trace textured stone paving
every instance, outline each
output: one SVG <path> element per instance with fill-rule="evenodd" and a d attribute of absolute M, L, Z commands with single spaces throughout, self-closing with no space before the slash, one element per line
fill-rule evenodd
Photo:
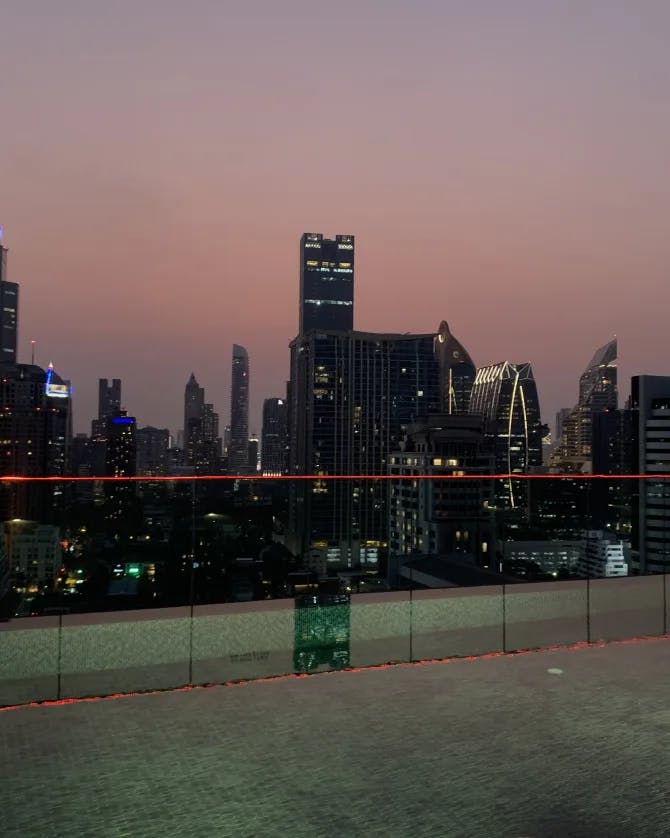
<path fill-rule="evenodd" d="M 664 640 L 333 674 L 56 706 L 28 707 L 0 712 L 0 834 L 5 838 L 74 838 L 81 836 L 430 836 L 504 838 L 568 836 L 670 836 L 670 640 Z"/>

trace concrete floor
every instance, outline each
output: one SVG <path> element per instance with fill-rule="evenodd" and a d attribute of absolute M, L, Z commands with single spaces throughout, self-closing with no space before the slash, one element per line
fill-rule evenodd
<path fill-rule="evenodd" d="M 519 838 L 523 836 L 670 836 L 670 639 L 356 671 L 53 706 L 31 706 L 0 712 L 0 834 L 5 838 L 101 836 L 447 836 Z"/>

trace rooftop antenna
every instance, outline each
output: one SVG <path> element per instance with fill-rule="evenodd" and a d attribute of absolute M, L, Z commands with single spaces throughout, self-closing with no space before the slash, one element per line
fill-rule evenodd
<path fill-rule="evenodd" d="M 31 344 L 31 364 L 35 366 L 35 361 L 36 341 L 32 339 Z"/>

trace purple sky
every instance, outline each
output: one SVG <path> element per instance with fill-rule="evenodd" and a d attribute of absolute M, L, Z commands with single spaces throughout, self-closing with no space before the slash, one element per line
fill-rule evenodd
<path fill-rule="evenodd" d="M 229 411 L 230 359 L 233 341 L 248 347 L 251 361 L 252 429 L 258 430 L 262 398 L 282 394 L 288 371 L 288 343 L 297 329 L 298 241 L 302 231 L 356 234 L 356 328 L 383 331 L 433 331 L 444 317 L 479 365 L 504 360 L 533 362 L 545 421 L 576 399 L 578 376 L 598 345 L 619 335 L 621 393 L 625 398 L 631 373 L 669 373 L 670 150 L 670 4 L 665 0 L 339 0 L 335 2 L 190 0 L 4 0 L 0 14 L 0 224 L 4 224 L 10 278 L 21 283 L 20 360 L 30 361 L 30 339 L 38 340 L 37 360 L 74 381 L 76 430 L 86 430 L 96 410 L 97 377 L 122 377 L 125 404 L 141 423 L 181 427 L 185 384 L 192 369 L 226 424 Z"/>

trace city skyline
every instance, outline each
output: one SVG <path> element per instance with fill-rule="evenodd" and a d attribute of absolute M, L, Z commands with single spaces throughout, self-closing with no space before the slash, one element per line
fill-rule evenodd
<path fill-rule="evenodd" d="M 56 16 L 46 2 L 9 2 L 3 10 L 2 52 L 3 106 L 0 213 L 9 252 L 8 279 L 21 285 L 20 361 L 29 362 L 32 339 L 42 368 L 50 361 L 74 386 L 75 430 L 84 432 L 95 413 L 96 381 L 103 375 L 124 380 L 125 405 L 141 423 L 179 430 L 183 383 L 194 370 L 221 416 L 229 415 L 229 350 L 234 342 L 248 347 L 254 363 L 250 430 L 259 432 L 262 401 L 282 394 L 288 368 L 288 346 L 296 333 L 300 234 L 309 230 L 356 235 L 356 330 L 422 333 L 432 328 L 436 309 L 451 323 L 480 367 L 509 360 L 533 363 L 544 420 L 575 403 L 574 380 L 598 344 L 617 334 L 622 349 L 621 382 L 643 373 L 661 373 L 670 344 L 662 317 L 669 300 L 665 224 L 670 208 L 666 155 L 670 124 L 662 106 L 670 70 L 664 35 L 670 23 L 667 4 L 637 3 L 633 28 L 626 9 L 595 2 L 481 4 L 429 3 L 419 9 L 397 2 L 343 3 L 324 40 L 321 21 L 306 2 L 258 3 L 253 11 L 200 1 L 192 8 L 153 1 L 113 14 L 65 0 Z"/>

